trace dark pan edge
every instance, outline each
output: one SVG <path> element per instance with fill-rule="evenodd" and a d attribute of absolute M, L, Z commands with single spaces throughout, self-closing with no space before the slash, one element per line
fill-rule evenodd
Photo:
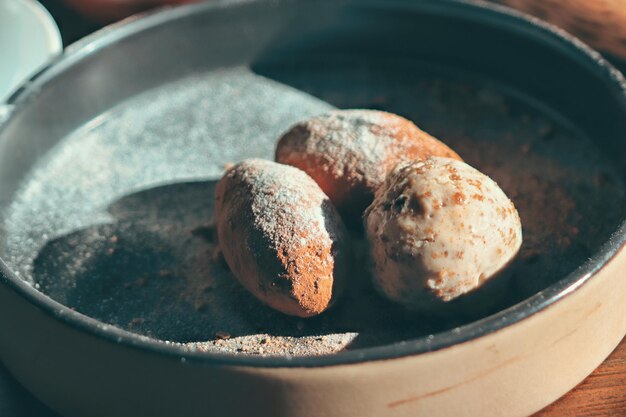
<path fill-rule="evenodd" d="M 620 252 L 626 244 L 626 221 L 625 219 L 601 249 L 576 270 L 559 281 L 522 302 L 483 319 L 436 335 L 389 345 L 314 357 L 258 357 L 187 351 L 182 347 L 129 332 L 103 323 L 72 310 L 48 297 L 14 275 L 4 262 L 0 259 L 0 282 L 44 312 L 74 328 L 110 342 L 190 361 L 212 365 L 227 365 L 265 367 L 314 367 L 340 365 L 369 361 L 391 359 L 438 350 L 469 341 L 498 331 L 529 317 L 546 308 L 580 288 Z M 386 7 L 423 7 L 449 12 L 478 15 L 483 19 L 541 39 L 576 57 L 580 64 L 594 69 L 621 102 L 626 115 L 626 81 L 620 72 L 611 65 L 597 52 L 566 32 L 540 20 L 509 8 L 477 0 L 444 0 L 426 5 L 422 3 L 405 0 L 385 1 Z M 253 2 L 268 3 L 268 0 L 221 0 L 213 3 L 201 3 L 179 7 L 163 12 L 149 12 L 139 19 L 134 17 L 96 32 L 66 49 L 65 53 L 25 83 L 8 100 L 9 108 L 19 109 L 21 103 L 31 97 L 39 86 L 76 62 L 103 48 L 111 46 L 128 35 L 194 13 L 199 10 L 211 10 Z M 377 3 L 373 0 L 368 0 L 363 3 Z"/>

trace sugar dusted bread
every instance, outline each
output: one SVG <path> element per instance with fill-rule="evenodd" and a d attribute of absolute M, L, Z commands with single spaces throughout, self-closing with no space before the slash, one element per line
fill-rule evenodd
<path fill-rule="evenodd" d="M 217 185 L 215 198 L 218 239 L 226 262 L 239 282 L 261 301 L 273 308 L 286 314 L 303 317 L 315 316 L 329 308 L 344 287 L 348 272 L 349 249 L 342 221 L 332 203 L 315 182 L 304 172 L 294 167 L 251 158 L 237 164 L 228 170 Z"/>

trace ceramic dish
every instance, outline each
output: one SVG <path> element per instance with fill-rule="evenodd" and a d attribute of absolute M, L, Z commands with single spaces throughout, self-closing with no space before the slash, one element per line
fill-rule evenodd
<path fill-rule="evenodd" d="M 504 8 L 473 1 L 284 1 L 215 1 L 167 10 L 108 28 L 67 49 L 65 55 L 13 96 L 6 110 L 11 114 L 0 130 L 0 214 L 1 222 L 0 357 L 17 379 L 45 403 L 65 416 L 207 415 L 254 416 L 522 416 L 537 411 L 567 392 L 599 365 L 626 333 L 624 178 L 626 170 L 626 99 L 624 78 L 595 52 L 554 27 Z M 520 208 L 526 235 L 510 294 L 495 311 L 446 323 L 400 313 L 376 298 L 346 297 L 320 319 L 299 323 L 262 309 L 210 260 L 212 185 L 227 163 L 251 156 L 271 158 L 276 137 L 293 122 L 336 106 L 382 108 L 405 115 L 449 143 L 467 160 L 496 178 Z M 316 346 L 342 345 L 331 354 L 301 354 L 304 339 Z M 213 337 L 222 329 L 231 335 L 227 337 Z"/>
<path fill-rule="evenodd" d="M 37 2 L 33 0 L 14 0 L 0 2 L 0 49 L 2 56 L 0 64 L 0 102 L 4 100 L 12 90 L 41 67 L 50 59 L 61 51 L 62 47 L 60 34 L 54 21 L 47 11 Z"/>

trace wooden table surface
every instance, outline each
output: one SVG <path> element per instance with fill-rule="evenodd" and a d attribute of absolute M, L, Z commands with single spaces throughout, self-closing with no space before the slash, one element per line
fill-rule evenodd
<path fill-rule="evenodd" d="M 580 384 L 566 395 L 534 416 L 537 417 L 626 417 L 626 337 L 607 360 Z"/>
<path fill-rule="evenodd" d="M 532 417 L 626 417 L 626 338 L 606 361 L 582 383 L 558 401 Z M 50 411 L 18 384 L 8 373 L 5 368 L 0 365 L 0 417 L 60 417 Z M 65 44 L 70 43 L 90 32 L 97 29 L 96 25 L 86 22 L 66 7 L 58 0 L 40 0 L 50 11 L 59 24 Z M 617 63 L 622 70 L 626 69 L 624 64 Z"/>

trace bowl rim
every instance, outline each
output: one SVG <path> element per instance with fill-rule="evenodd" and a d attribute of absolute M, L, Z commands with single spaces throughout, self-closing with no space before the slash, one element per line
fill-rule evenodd
<path fill-rule="evenodd" d="M 0 258 L 0 284 L 5 285 L 40 310 L 74 329 L 119 345 L 159 354 L 182 361 L 215 365 L 245 366 L 266 368 L 317 367 L 342 365 L 406 357 L 444 349 L 494 333 L 530 317 L 569 295 L 587 283 L 596 273 L 610 262 L 626 244 L 626 218 L 621 223 L 599 250 L 574 271 L 547 288 L 512 306 L 482 319 L 436 334 L 391 344 L 317 356 L 255 356 L 193 351 L 178 344 L 144 336 L 104 323 L 75 311 L 52 299 L 15 275 Z M 395 0 L 390 1 L 364 0 L 359 5 L 414 8 L 452 13 L 486 20 L 504 29 L 521 31 L 528 36 L 540 37 L 544 42 L 549 42 L 578 58 L 581 63 L 593 68 L 620 101 L 626 115 L 626 82 L 623 75 L 594 50 L 568 33 L 539 19 L 513 9 L 481 0 L 447 0 L 429 1 Z M 14 92 L 8 101 L 8 121 L 30 95 L 65 69 L 105 47 L 114 46 L 116 42 L 140 31 L 197 13 L 248 4 L 276 4 L 277 0 L 220 0 L 173 7 L 168 7 L 129 18 L 104 28 L 66 48 L 65 53 L 55 59 Z M 0 132 L 4 129 L 0 119 Z M 286 2 L 295 0 L 280 0 Z"/>
<path fill-rule="evenodd" d="M 63 50 L 62 38 L 58 27 L 54 19 L 47 9 L 40 3 L 36 0 L 14 0 L 18 5 L 37 21 L 45 33 L 46 54 L 45 58 L 47 62 L 53 57 L 59 54 Z M 17 83 L 8 86 L 8 89 L 4 92 L 0 92 L 0 105 L 3 100 L 8 100 L 14 93 L 18 89 L 20 85 L 33 76 L 35 72 L 46 67 L 45 63 L 35 68 L 32 68 L 28 71 L 24 71 L 24 79 Z"/>

